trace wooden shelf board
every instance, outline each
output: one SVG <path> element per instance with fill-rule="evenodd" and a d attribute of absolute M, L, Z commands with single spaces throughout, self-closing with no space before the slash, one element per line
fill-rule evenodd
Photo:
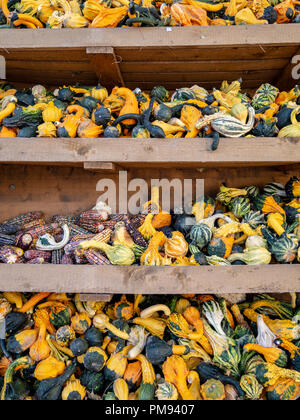
<path fill-rule="evenodd" d="M 202 46 L 218 47 L 225 45 L 235 46 L 253 44 L 264 45 L 299 44 L 300 29 L 298 25 L 286 24 L 279 25 L 244 25 L 228 27 L 221 26 L 203 27 L 149 28 L 128 28 L 68 29 L 50 29 L 34 30 L 0 29 L 0 48 L 8 49 L 25 48 L 47 48 L 63 48 L 107 46 L 112 47 L 145 47 Z"/>
<path fill-rule="evenodd" d="M 298 265 L 239 266 L 221 267 L 204 266 L 200 267 L 152 267 L 130 266 L 123 267 L 117 266 L 89 266 L 25 265 L 8 265 L 0 264 L 0 291 L 44 292 L 62 292 L 74 293 L 145 294 L 234 293 L 269 293 L 300 292 L 300 271 Z"/>
<path fill-rule="evenodd" d="M 138 87 L 144 90 L 152 89 L 156 84 L 162 84 L 170 89 L 198 84 L 208 89 L 218 86 L 224 80 L 243 79 L 243 90 L 251 91 L 263 83 L 272 83 L 285 90 L 296 84 L 291 75 L 292 66 L 291 59 L 299 53 L 300 25 L 284 24 L 282 25 L 244 25 L 229 27 L 141 28 L 63 29 L 24 30 L 4 29 L 0 30 L 0 53 L 6 60 L 7 80 L 12 83 L 33 84 L 43 84 L 47 82 L 48 86 L 56 86 L 58 73 L 61 84 L 74 84 L 93 85 L 100 81 L 109 88 L 123 84 L 132 89 Z"/>
<path fill-rule="evenodd" d="M 119 163 L 121 167 L 128 166 L 137 166 L 142 163 L 151 166 L 163 165 L 168 166 L 175 164 L 179 167 L 192 166 L 196 167 L 209 166 L 250 166 L 295 164 L 300 162 L 300 138 L 255 138 L 221 139 L 218 151 L 210 152 L 211 139 L 131 139 L 52 139 L 32 138 L 28 139 L 15 138 L 11 139 L 0 139 L 0 163 L 45 164 L 68 164 L 72 166 L 89 162 L 106 162 Z"/>

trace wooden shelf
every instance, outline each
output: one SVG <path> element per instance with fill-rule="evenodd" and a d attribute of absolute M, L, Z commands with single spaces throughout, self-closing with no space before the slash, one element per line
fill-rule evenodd
<path fill-rule="evenodd" d="M 198 84 L 209 89 L 217 86 L 224 80 L 232 80 L 243 77 L 243 89 L 251 90 L 256 88 L 263 82 L 275 83 L 279 88 L 288 89 L 296 83 L 291 74 L 292 67 L 291 58 L 299 53 L 300 25 L 285 24 L 281 25 L 244 25 L 228 27 L 141 28 L 65 29 L 22 30 L 0 29 L 0 54 L 5 57 L 7 64 L 7 78 L 10 82 L 34 84 L 47 82 L 48 86 L 57 86 L 58 82 L 62 84 L 70 84 L 79 83 L 92 86 L 99 80 L 108 87 L 125 84 L 129 88 L 151 89 L 155 84 L 162 84 L 170 89 Z"/>
<path fill-rule="evenodd" d="M 8 265 L 0 264 L 0 291 L 43 292 L 61 292 L 74 293 L 152 294 L 229 293 L 273 293 L 300 292 L 300 273 L 298 265 L 239 266 L 221 267 L 189 267 L 185 266 L 171 267 L 151 267 L 131 266 L 127 267 L 113 266 L 66 266 L 44 265 Z"/>
<path fill-rule="evenodd" d="M 221 139 L 218 151 L 210 152 L 211 139 L 149 139 L 145 140 L 137 139 L 39 139 L 35 138 L 25 139 L 12 138 L 14 139 L 0 139 L 0 163 L 51 164 L 56 165 L 67 164 L 71 166 L 88 166 L 92 169 L 97 167 L 97 163 L 104 162 L 119 164 L 121 168 L 138 166 L 157 167 L 161 166 L 192 167 L 248 166 L 279 165 L 296 164 L 300 162 L 300 138 L 255 138 Z"/>

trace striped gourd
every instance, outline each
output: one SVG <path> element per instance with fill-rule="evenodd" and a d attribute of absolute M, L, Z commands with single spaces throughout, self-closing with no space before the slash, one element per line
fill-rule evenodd
<path fill-rule="evenodd" d="M 267 195 L 276 195 L 282 197 L 286 197 L 287 195 L 285 189 L 285 187 L 280 183 L 271 182 L 271 183 L 266 184 L 263 190 L 264 194 Z"/>
<path fill-rule="evenodd" d="M 244 197 L 237 197 L 230 201 L 229 207 L 230 209 L 236 217 L 241 218 L 247 214 L 248 214 L 251 208 L 250 200 L 248 198 Z"/>
<path fill-rule="evenodd" d="M 292 263 L 295 259 L 297 255 L 298 246 L 299 246 L 298 240 L 291 237 L 285 233 L 281 235 L 278 240 L 267 228 L 262 228 L 262 233 L 268 243 L 271 252 L 275 258 L 277 262 L 282 263 Z"/>
<path fill-rule="evenodd" d="M 189 235 L 192 242 L 194 244 L 201 250 L 211 241 L 212 237 L 212 232 L 210 228 L 207 224 L 203 223 L 198 223 L 200 224 L 196 224 L 192 227 Z"/>
<path fill-rule="evenodd" d="M 211 125 L 213 129 L 225 137 L 231 137 L 235 138 L 243 136 L 253 129 L 255 118 L 255 112 L 253 108 L 249 106 L 249 115 L 247 123 L 243 123 L 238 119 L 226 114 L 212 121 Z"/>
<path fill-rule="evenodd" d="M 257 186 L 251 185 L 252 186 L 245 187 L 245 189 L 247 192 L 247 196 L 252 200 L 259 195 L 259 188 Z"/>
<path fill-rule="evenodd" d="M 259 211 L 254 211 L 250 210 L 244 217 L 243 216 L 242 223 L 248 223 L 251 227 L 255 229 L 258 226 L 266 223 L 264 214 L 263 214 Z"/>
<path fill-rule="evenodd" d="M 272 104 L 275 100 L 278 94 L 279 90 L 275 87 L 269 84 L 270 83 L 265 83 L 260 86 L 257 90 L 253 98 L 252 103 L 252 107 L 256 110 L 258 110 L 266 106 L 268 106 Z"/>

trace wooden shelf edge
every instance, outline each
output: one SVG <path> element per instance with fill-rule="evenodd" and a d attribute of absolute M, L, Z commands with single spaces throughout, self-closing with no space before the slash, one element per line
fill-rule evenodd
<path fill-rule="evenodd" d="M 63 29 L 18 30 L 14 29 L 0 29 L 0 49 L 11 49 L 38 48 L 42 49 L 57 48 L 116 47 L 120 48 L 127 47 L 182 47 L 191 46 L 195 47 L 208 46 L 217 47 L 224 46 L 259 45 L 299 45 L 300 25 L 286 24 L 278 25 L 244 25 L 228 27 L 219 26 L 203 27 L 141 28 L 135 28 Z"/>
<path fill-rule="evenodd" d="M 130 164 L 137 165 L 141 163 L 152 165 L 164 163 L 182 165 L 192 164 L 197 167 L 218 165 L 225 166 L 248 166 L 296 164 L 300 162 L 300 138 L 255 138 L 221 139 L 218 151 L 210 151 L 211 139 L 126 139 L 54 139 L 30 138 L 26 139 L 18 138 L 1 138 L 0 143 L 0 163 L 41 164 L 51 164 L 55 165 L 66 164 L 82 164 L 96 162 L 112 162 L 123 167 Z"/>
<path fill-rule="evenodd" d="M 298 265 L 241 266 L 220 267 L 203 266 L 199 267 L 183 266 L 179 267 L 99 266 L 10 265 L 0 264 L 0 291 L 38 292 L 42 291 L 49 292 L 123 294 L 184 294 L 194 293 L 198 294 L 205 293 L 273 293 L 300 292 L 300 271 Z"/>

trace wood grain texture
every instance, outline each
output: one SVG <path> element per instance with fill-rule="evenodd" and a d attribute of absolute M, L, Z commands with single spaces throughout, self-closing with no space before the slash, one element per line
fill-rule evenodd
<path fill-rule="evenodd" d="M 298 265 L 246 266 L 216 267 L 146 267 L 132 266 L 128 267 L 106 266 L 101 267 L 89 266 L 19 265 L 8 265 L 0 264 L 0 291 L 40 292 L 94 293 L 131 294 L 145 294 L 234 293 L 283 293 L 289 291 L 300 292 L 300 271 Z"/>
<path fill-rule="evenodd" d="M 257 138 L 221 139 L 218 151 L 210 152 L 211 139 L 135 139 L 46 139 L 38 138 L 25 139 L 19 138 L 7 139 L 1 138 L 0 143 L 0 163 L 54 163 L 83 164 L 89 162 L 107 162 L 118 163 L 122 166 L 132 163 L 137 163 L 159 164 L 163 163 L 182 164 L 190 164 L 210 166 L 217 165 L 244 165 L 251 166 L 269 164 L 283 164 L 300 162 L 300 138 Z M 86 165 L 92 169 L 93 165 Z"/>
<path fill-rule="evenodd" d="M 36 48 L 54 48 L 58 47 L 62 48 L 79 47 L 101 47 L 105 46 L 112 47 L 136 47 L 140 46 L 144 47 L 167 46 L 171 47 L 176 46 L 193 46 L 197 45 L 216 46 L 226 45 L 235 46 L 246 44 L 269 45 L 278 45 L 282 44 L 289 45 L 299 44 L 300 30 L 299 25 L 283 24 L 281 25 L 243 25 L 228 27 L 219 26 L 205 27 L 152 28 L 130 28 L 68 29 L 60 29 L 54 30 L 50 29 L 34 30 L 22 30 L 2 29 L 0 33 L 0 48 L 12 49 L 21 48 L 32 48 L 33 44 Z"/>

